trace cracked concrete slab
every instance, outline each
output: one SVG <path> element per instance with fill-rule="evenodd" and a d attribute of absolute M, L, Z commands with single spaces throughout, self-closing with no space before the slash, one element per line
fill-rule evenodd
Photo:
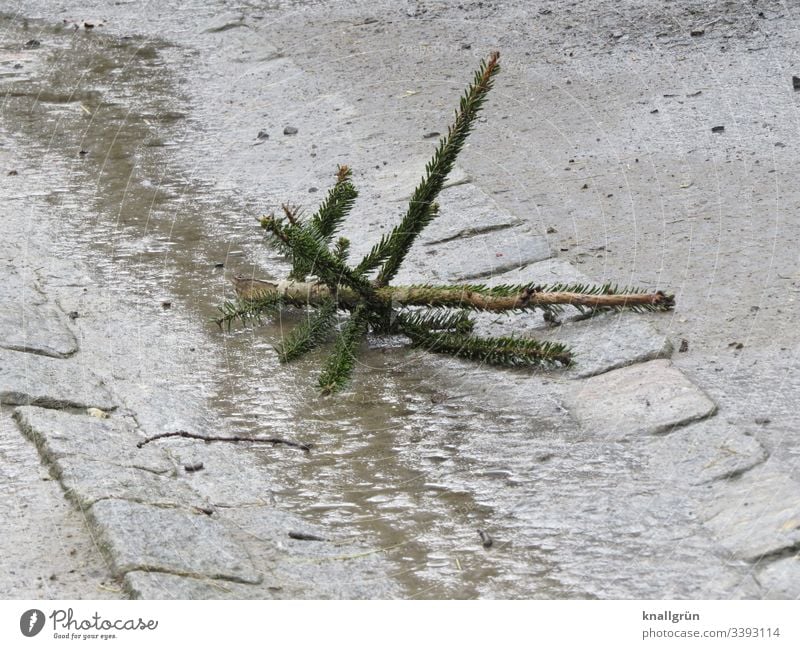
<path fill-rule="evenodd" d="M 766 556 L 771 556 L 800 547 L 800 484 L 767 463 L 733 480 L 716 482 L 711 485 L 711 494 L 699 514 L 717 541 L 738 559 L 754 562 Z"/>
<path fill-rule="evenodd" d="M 584 429 L 593 435 L 611 440 L 623 440 L 634 436 L 661 433 L 681 425 L 710 416 L 716 409 L 714 402 L 667 360 L 658 359 L 615 370 L 586 379 L 578 384 L 567 398 L 568 407 Z"/>
<path fill-rule="evenodd" d="M 94 417 L 32 406 L 23 406 L 15 409 L 14 417 L 24 434 L 36 444 L 45 460 L 56 462 L 65 457 L 85 458 L 104 461 L 118 466 L 138 468 L 154 473 L 165 474 L 173 471 L 175 466 L 161 448 L 149 445 L 137 449 L 137 443 L 144 439 L 130 420 L 117 416 L 107 419 L 99 419 Z"/>
<path fill-rule="evenodd" d="M 201 578 L 224 579 L 239 582 L 257 584 L 262 580 L 245 549 L 231 537 L 227 529 L 218 521 L 202 513 L 195 515 L 182 510 L 163 508 L 114 499 L 98 501 L 89 511 L 99 534 L 101 546 L 108 552 L 114 573 L 118 576 L 133 570 L 164 572 Z"/>
<path fill-rule="evenodd" d="M 52 408 L 74 407 L 81 408 L 95 407 L 105 410 L 113 410 L 116 405 L 111 395 L 98 377 L 88 368 L 74 359 L 56 359 L 34 354 L 4 350 L 0 350 L 0 403 L 14 405 L 34 405 Z"/>
<path fill-rule="evenodd" d="M 768 456 L 766 449 L 753 436 L 717 417 L 689 425 L 666 436 L 654 438 L 648 441 L 645 450 L 649 453 L 651 466 L 668 480 L 676 480 L 694 485 L 699 485 L 738 476 L 765 461 Z"/>

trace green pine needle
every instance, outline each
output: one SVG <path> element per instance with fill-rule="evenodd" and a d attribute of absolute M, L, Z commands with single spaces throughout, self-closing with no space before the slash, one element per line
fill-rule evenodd
<path fill-rule="evenodd" d="M 492 86 L 494 76 L 499 70 L 499 52 L 493 52 L 487 61 L 482 61 L 472 83 L 467 89 L 455 114 L 455 120 L 439 143 L 432 159 L 426 166 L 426 172 L 413 194 L 406 214 L 399 225 L 378 243 L 356 269 L 361 273 L 368 272 L 383 263 L 376 282 L 378 286 L 385 286 L 393 279 L 411 247 L 419 234 L 436 216 L 438 211 L 434 204 L 466 141 L 475 120 Z"/>
<path fill-rule="evenodd" d="M 337 181 L 311 220 L 310 225 L 312 232 L 318 236 L 320 240 L 326 243 L 330 243 L 332 238 L 352 208 L 358 195 L 357 191 L 351 182 L 352 172 L 348 166 L 340 166 L 337 171 Z"/>
<path fill-rule="evenodd" d="M 344 220 L 351 210 L 358 195 L 357 191 L 350 181 L 352 174 L 351 170 L 345 166 L 340 166 L 337 171 L 337 182 L 329 191 L 327 196 L 311 219 L 308 224 L 298 224 L 323 247 L 327 247 Z M 294 255 L 290 278 L 303 281 L 307 275 L 317 274 L 313 261 L 298 255 Z M 338 244 L 332 253 L 341 261 L 346 260 L 346 255 L 336 254 L 339 249 Z"/>
<path fill-rule="evenodd" d="M 499 337 L 480 337 L 457 333 L 431 331 L 423 328 L 405 327 L 404 331 L 411 339 L 414 346 L 423 348 L 428 351 L 442 353 L 479 362 L 508 367 L 535 367 L 559 364 L 567 366 L 571 364 L 571 353 L 565 345 L 561 344 L 507 336 Z"/>
<path fill-rule="evenodd" d="M 466 311 L 451 312 L 446 310 L 436 309 L 437 310 L 406 312 L 398 315 L 396 321 L 397 328 L 405 333 L 406 329 L 410 331 L 425 330 L 435 332 L 450 332 L 464 334 L 471 332 L 474 328 L 475 322 Z"/>
<path fill-rule="evenodd" d="M 337 308 L 334 300 L 327 300 L 318 306 L 316 312 L 308 315 L 307 319 L 293 328 L 275 348 L 281 362 L 286 363 L 296 359 L 320 345 L 327 337 L 335 323 Z"/>
<path fill-rule="evenodd" d="M 373 285 L 365 278 L 359 275 L 338 259 L 305 228 L 291 223 L 286 223 L 270 215 L 261 219 L 261 226 L 271 234 L 276 247 L 286 253 L 291 255 L 314 268 L 321 281 L 334 291 L 341 284 L 360 294 L 364 298 L 376 302 Z"/>
<path fill-rule="evenodd" d="M 347 323 L 343 327 L 332 352 L 327 360 L 319 379 L 319 385 L 323 394 L 327 395 L 338 391 L 350 380 L 355 364 L 355 354 L 358 347 L 367 332 L 368 325 L 367 310 L 363 303 L 355 309 Z"/>
<path fill-rule="evenodd" d="M 254 299 L 242 299 L 235 301 L 227 301 L 218 308 L 222 316 L 213 320 L 217 325 L 230 331 L 233 322 L 238 320 L 244 325 L 253 322 L 260 324 L 265 317 L 274 317 L 284 305 L 282 297 L 274 294 Z"/>

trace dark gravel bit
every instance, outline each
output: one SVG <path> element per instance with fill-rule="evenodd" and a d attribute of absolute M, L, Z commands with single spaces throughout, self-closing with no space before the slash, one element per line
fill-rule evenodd
<path fill-rule="evenodd" d="M 203 462 L 196 462 L 196 463 L 184 465 L 185 471 L 190 473 L 195 472 L 202 470 L 204 466 Z"/>
<path fill-rule="evenodd" d="M 725 128 L 725 127 L 721 125 L 719 126 L 715 126 L 711 128 L 711 132 L 713 133 L 717 133 L 724 132 Z"/>
<path fill-rule="evenodd" d="M 686 339 L 682 339 L 678 351 L 682 353 L 684 352 L 688 352 L 689 348 L 689 344 L 687 340 Z"/>
<path fill-rule="evenodd" d="M 440 136 L 440 132 L 432 131 L 423 135 L 423 139 L 430 139 L 435 138 Z"/>
<path fill-rule="evenodd" d="M 705 34 L 705 30 L 703 29 L 695 29 L 690 31 L 690 35 L 693 37 L 697 37 L 701 36 Z"/>
<path fill-rule="evenodd" d="M 800 77 L 793 75 L 792 78 L 792 82 L 793 88 L 795 91 L 800 90 Z"/>
<path fill-rule="evenodd" d="M 483 547 L 489 549 L 493 544 L 493 540 L 489 533 L 483 530 L 479 529 L 478 528 L 477 532 L 481 540 Z"/>
<path fill-rule="evenodd" d="M 38 48 L 41 46 L 41 42 L 35 39 L 30 39 L 32 40 L 28 40 L 23 46 L 23 49 L 29 50 Z"/>
<path fill-rule="evenodd" d="M 161 302 L 161 305 L 164 310 L 170 309 L 172 305 L 173 304 L 169 301 L 165 301 Z"/>
<path fill-rule="evenodd" d="M 313 187 L 309 187 L 308 192 L 311 193 L 315 193 L 319 190 L 317 189 L 319 188 L 311 186 Z"/>
<path fill-rule="evenodd" d="M 86 150 L 80 150 L 78 155 L 82 157 L 87 155 L 88 153 L 88 151 Z"/>
<path fill-rule="evenodd" d="M 298 129 L 292 126 L 288 126 L 284 128 L 283 133 L 285 135 L 294 135 L 298 133 Z"/>
<path fill-rule="evenodd" d="M 79 317 L 79 313 L 76 311 L 72 311 L 67 314 L 70 319 L 73 320 L 77 319 Z"/>

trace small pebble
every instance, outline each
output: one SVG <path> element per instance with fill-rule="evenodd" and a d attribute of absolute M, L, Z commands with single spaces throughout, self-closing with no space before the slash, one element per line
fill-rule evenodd
<path fill-rule="evenodd" d="M 479 529 L 477 531 L 482 543 L 483 547 L 489 549 L 493 544 L 493 539 L 488 533 L 483 530 Z"/>
<path fill-rule="evenodd" d="M 423 135 L 423 139 L 430 139 L 435 138 L 440 136 L 440 133 L 436 131 L 432 131 Z"/>
<path fill-rule="evenodd" d="M 204 464 L 201 462 L 195 462 L 197 463 L 183 465 L 186 472 L 196 472 L 201 470 L 204 468 Z"/>
<path fill-rule="evenodd" d="M 686 339 L 682 339 L 678 351 L 682 353 L 684 352 L 688 352 L 689 348 L 689 344 L 687 340 Z"/>
<path fill-rule="evenodd" d="M 723 125 L 718 125 L 720 126 L 715 126 L 711 128 L 711 132 L 713 133 L 717 133 L 724 132 L 725 128 Z"/>
<path fill-rule="evenodd" d="M 283 131 L 284 135 L 294 135 L 298 133 L 298 129 L 296 127 L 290 126 L 286 126 Z"/>

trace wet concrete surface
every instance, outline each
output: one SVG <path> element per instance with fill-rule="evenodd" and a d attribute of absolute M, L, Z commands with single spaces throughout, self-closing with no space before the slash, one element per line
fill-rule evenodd
<path fill-rule="evenodd" d="M 132 596 L 351 597 L 797 597 L 787 586 L 797 539 L 781 530 L 800 513 L 794 398 L 797 334 L 785 324 L 796 318 L 792 162 L 794 98 L 782 57 L 792 50 L 782 4 L 764 3 L 763 14 L 718 3 L 678 2 L 682 10 L 661 8 L 661 3 L 599 4 L 591 10 L 548 3 L 275 3 L 160 3 L 157 22 L 127 3 L 81 5 L 20 2 L 0 22 L 3 254 L 35 300 L 58 306 L 80 349 L 74 357 L 121 400 L 111 418 L 129 418 L 140 435 L 187 429 L 209 433 L 276 435 L 314 444 L 308 456 L 285 449 L 160 442 L 177 472 L 176 504 L 217 509 L 210 534 L 230 534 L 232 548 L 248 557 L 250 580 L 174 551 L 168 558 L 119 544 L 131 520 L 150 526 L 161 513 L 125 503 L 165 503 L 148 485 L 157 475 L 120 486 L 90 465 L 42 455 L 94 526 L 85 528 L 81 512 L 62 525 L 81 537 L 81 555 L 102 580 Z M 270 345 L 300 316 L 221 334 L 209 320 L 231 292 L 225 276 L 235 271 L 280 278 L 289 266 L 264 245 L 254 218 L 287 200 L 313 208 L 341 162 L 353 165 L 361 196 L 347 229 L 358 255 L 402 212 L 403 184 L 419 174 L 447 120 L 478 58 L 501 48 L 503 71 L 461 161 L 461 183 L 444 194 L 442 230 L 416 252 L 403 280 L 465 279 L 470 273 L 459 239 L 472 246 L 483 282 L 522 265 L 521 276 L 565 270 L 562 261 L 595 280 L 674 289 L 679 303 L 673 315 L 565 325 L 563 333 L 582 340 L 597 380 L 620 385 L 619 366 L 669 355 L 686 338 L 690 351 L 672 354 L 676 374 L 656 374 L 647 394 L 634 391 L 631 418 L 659 425 L 622 427 L 580 397 L 586 379 L 564 372 L 543 375 L 478 367 L 375 341 L 364 353 L 352 387 L 338 399 L 321 399 L 314 388 L 320 353 L 287 368 L 279 365 Z M 313 543 L 286 539 L 284 528 L 305 526 L 350 548 L 314 553 Z M 9 595 L 28 594 L 41 568 L 34 555 L 5 555 L 28 570 Z M 700 400 L 703 422 L 688 424 L 669 409 Z M 51 518 L 40 509 L 19 527 L 47 537 Z M 46 596 L 96 597 L 90 572 L 83 590 L 73 583 Z M 704 464 L 693 463 L 676 435 L 702 447 Z M 650 398 L 665 394 L 664 419 L 649 419 Z M 370 562 L 349 573 L 342 557 L 364 554 Z M 33 451 L 8 418 L 3 435 Z M 176 513 L 176 544 L 194 519 Z M 208 469 L 189 479 L 179 469 L 202 460 Z M 496 230 L 469 231 L 487 210 Z M 748 493 L 760 504 L 755 515 L 744 508 Z M 689 29 L 713 21 L 701 38 Z M 594 329 L 604 343 L 585 345 Z M 478 529 L 494 538 L 487 549 Z"/>

